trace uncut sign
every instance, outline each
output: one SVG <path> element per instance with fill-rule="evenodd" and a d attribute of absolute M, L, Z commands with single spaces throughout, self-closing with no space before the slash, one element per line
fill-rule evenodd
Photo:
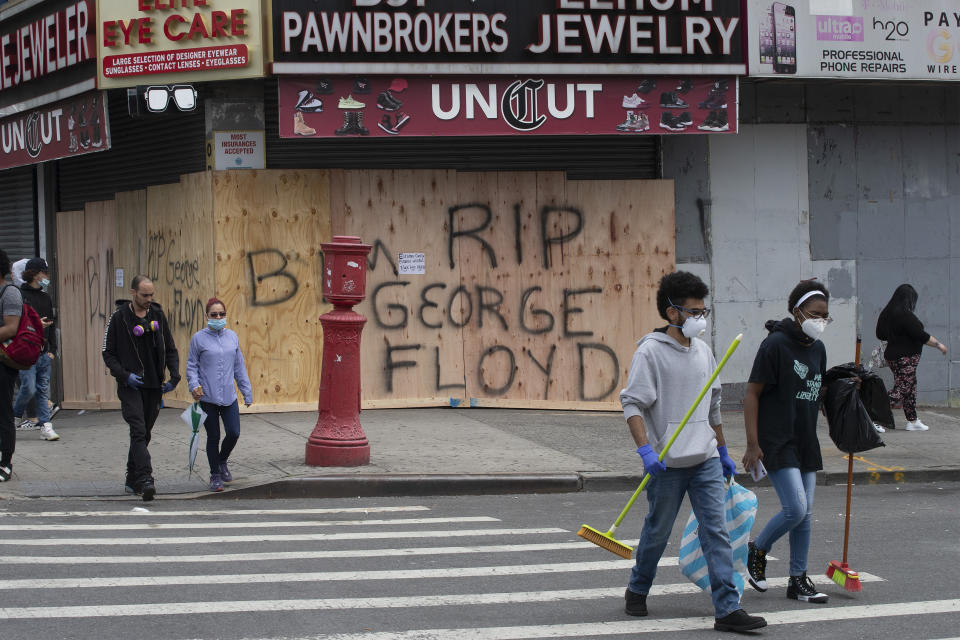
<path fill-rule="evenodd" d="M 631 63 L 637 73 L 671 72 L 745 74 L 745 53 L 742 47 L 744 21 L 740 0 L 491 0 L 329 0 L 273 0 L 274 71 L 278 73 L 349 72 L 381 64 L 427 63 L 421 71 L 468 72 L 467 64 L 484 63 L 484 72 L 531 72 L 543 64 L 565 62 L 574 74 L 588 68 L 599 73 L 618 73 L 610 65 Z"/>

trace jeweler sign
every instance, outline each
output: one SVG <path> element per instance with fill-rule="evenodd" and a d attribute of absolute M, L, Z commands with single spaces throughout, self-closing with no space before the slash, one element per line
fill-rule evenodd
<path fill-rule="evenodd" d="M 746 70 L 746 53 L 743 49 L 744 18 L 741 0 L 453 0 L 272 0 L 273 72 L 279 74 L 332 73 L 431 73 L 570 74 L 574 75 L 636 73 L 655 74 L 744 75 Z"/>
<path fill-rule="evenodd" d="M 364 137 L 524 135 L 607 135 L 736 133 L 738 80 L 734 77 L 702 77 L 642 76 L 573 78 L 566 76 L 477 77 L 305 76 L 278 80 L 279 133 L 284 138 L 343 137 Z"/>
<path fill-rule="evenodd" d="M 139 84 L 170 84 L 257 77 L 263 76 L 263 54 L 260 0 L 98 0 L 98 81 L 101 88 L 127 87 Z"/>
<path fill-rule="evenodd" d="M 104 93 L 93 91 L 35 109 L 0 119 L 0 170 L 106 150 L 110 148 L 108 114 L 104 104 Z"/>
<path fill-rule="evenodd" d="M 891 0 L 887 1 L 845 0 L 792 0 L 785 2 L 770 0 L 749 0 L 749 52 L 751 76 L 911 80 L 960 80 L 960 11 L 956 0 Z"/>

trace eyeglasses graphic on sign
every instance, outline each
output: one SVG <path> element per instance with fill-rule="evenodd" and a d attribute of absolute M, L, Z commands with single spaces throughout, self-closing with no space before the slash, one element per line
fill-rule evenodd
<path fill-rule="evenodd" d="M 180 111 L 193 111 L 196 107 L 197 90 L 190 85 L 172 85 L 168 86 L 147 86 L 144 93 L 148 112 L 162 112 L 166 110 L 171 97 L 174 103 Z"/>

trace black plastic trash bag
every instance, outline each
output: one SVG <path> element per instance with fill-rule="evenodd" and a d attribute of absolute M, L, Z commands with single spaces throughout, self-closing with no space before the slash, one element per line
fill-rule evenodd
<path fill-rule="evenodd" d="M 887 429 L 895 429 L 895 423 L 886 387 L 880 376 L 854 363 L 847 363 L 833 367 L 827 372 L 824 384 L 828 385 L 834 380 L 843 378 L 860 377 L 862 382 L 859 392 L 860 399 L 874 423 L 878 424 Z"/>
<path fill-rule="evenodd" d="M 856 380 L 852 378 L 836 378 L 826 386 L 824 401 L 830 436 L 837 448 L 846 453 L 852 454 L 870 450 L 884 445 L 874 428 L 872 419 L 860 399 L 856 385 Z"/>

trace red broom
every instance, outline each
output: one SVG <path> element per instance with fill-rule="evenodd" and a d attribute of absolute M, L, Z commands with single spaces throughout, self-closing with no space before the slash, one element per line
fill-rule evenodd
<path fill-rule="evenodd" d="M 826 576 L 845 589 L 852 592 L 861 592 L 862 588 L 858 572 L 850 568 L 847 561 L 848 557 L 848 552 L 853 474 L 853 454 L 847 453 L 848 469 L 844 539 L 842 562 L 832 561 L 828 565 Z M 856 344 L 855 365 L 860 366 L 861 339 L 858 335 Z"/>

